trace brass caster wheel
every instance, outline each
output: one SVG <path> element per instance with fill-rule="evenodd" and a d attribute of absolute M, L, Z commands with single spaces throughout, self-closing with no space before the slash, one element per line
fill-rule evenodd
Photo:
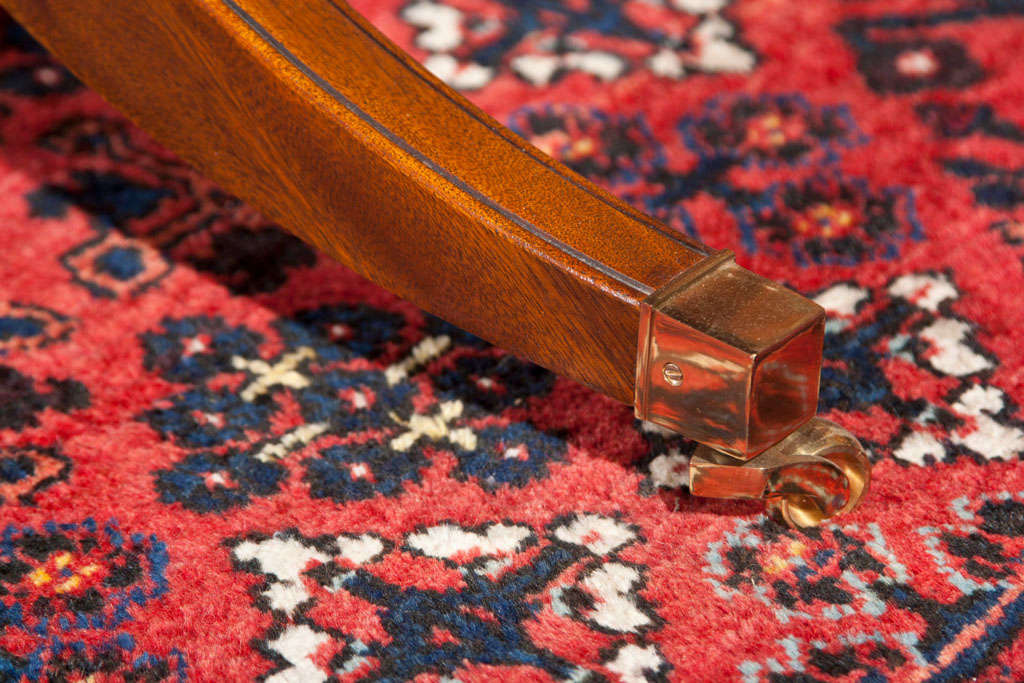
<path fill-rule="evenodd" d="M 820 418 L 813 418 L 782 441 L 755 457 L 744 462 L 704 446 L 699 446 L 690 462 L 691 491 L 694 495 L 724 498 L 765 499 L 769 512 L 779 520 L 794 528 L 814 527 L 837 515 L 849 512 L 857 506 L 868 489 L 870 478 L 870 464 L 861 445 L 854 436 L 834 423 Z"/>

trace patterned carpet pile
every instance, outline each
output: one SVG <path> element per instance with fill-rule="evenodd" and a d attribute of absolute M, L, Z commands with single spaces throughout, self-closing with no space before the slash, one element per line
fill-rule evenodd
<path fill-rule="evenodd" d="M 820 410 L 864 440 L 875 464 L 873 488 L 861 510 L 820 529 L 798 534 L 767 521 L 759 505 L 691 499 L 683 478 L 692 443 L 634 421 L 630 409 L 503 352 L 418 310 L 314 252 L 194 172 L 126 121 L 9 23 L 0 53 L 0 680 L 545 681 L 883 681 L 1024 680 L 1024 222 L 1024 3 L 1020 0 L 361 0 L 356 7 L 433 71 L 540 148 L 674 227 L 716 247 L 734 247 L 742 264 L 813 297 L 829 311 Z"/>

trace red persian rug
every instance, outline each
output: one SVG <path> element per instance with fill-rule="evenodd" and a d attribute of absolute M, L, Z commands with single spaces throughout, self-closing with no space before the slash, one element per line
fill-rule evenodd
<path fill-rule="evenodd" d="M 1024 223 L 1024 3 L 1020 0 L 735 0 L 360 0 L 358 8 L 432 70 L 537 145 L 654 216 L 714 246 L 735 248 L 742 264 L 813 297 L 829 310 L 820 410 L 864 440 L 875 463 L 875 483 L 860 512 L 802 534 L 769 523 L 758 505 L 691 499 L 683 478 L 692 443 L 635 422 L 629 409 L 513 357 L 426 314 L 325 259 L 195 173 L 130 125 L 10 23 L 0 56 L 0 680 L 543 681 L 883 681 L 1024 680 Z"/>

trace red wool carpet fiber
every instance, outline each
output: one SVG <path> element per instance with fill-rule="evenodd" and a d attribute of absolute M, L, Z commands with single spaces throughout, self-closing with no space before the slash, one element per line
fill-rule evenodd
<path fill-rule="evenodd" d="M 814 298 L 829 311 L 820 410 L 863 440 L 875 465 L 873 487 L 860 510 L 816 530 L 797 533 L 769 522 L 758 505 L 691 498 L 684 478 L 693 443 L 635 421 L 630 410 L 443 323 L 319 255 L 185 166 L 90 92 L 12 23 L 5 27 L 0 60 L 0 681 L 629 681 L 1004 681 L 1024 679 L 1024 223 L 1024 3 L 1020 0 L 821 0 L 360 0 L 358 9 L 435 73 L 541 149 L 680 231 L 736 253 L 741 264 Z"/>

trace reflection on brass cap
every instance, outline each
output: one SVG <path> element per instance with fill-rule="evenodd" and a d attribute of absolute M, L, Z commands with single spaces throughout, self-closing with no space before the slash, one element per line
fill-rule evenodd
<path fill-rule="evenodd" d="M 650 296 L 641 306 L 636 391 L 636 415 L 736 457 L 749 459 L 784 438 L 816 413 L 824 327 L 824 309 L 787 288 L 736 265 L 731 252 L 723 251 L 688 269 Z"/>

